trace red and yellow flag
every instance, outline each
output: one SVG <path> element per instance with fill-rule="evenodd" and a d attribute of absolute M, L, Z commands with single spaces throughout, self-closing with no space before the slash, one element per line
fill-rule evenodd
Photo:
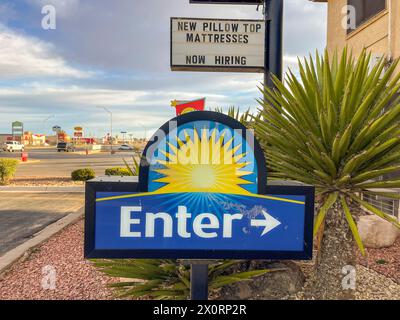
<path fill-rule="evenodd" d="M 192 101 L 183 101 L 175 100 L 171 101 L 171 106 L 176 108 L 176 115 L 178 116 L 187 113 L 195 111 L 204 111 L 205 107 L 205 98 L 204 98 Z"/>

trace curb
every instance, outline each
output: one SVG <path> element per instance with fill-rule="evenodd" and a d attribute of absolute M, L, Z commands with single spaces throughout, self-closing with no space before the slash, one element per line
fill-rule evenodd
<path fill-rule="evenodd" d="M 87 155 L 88 156 L 92 155 L 93 154 L 97 154 L 103 152 L 100 150 L 89 150 L 89 151 Z M 85 151 L 79 151 L 74 153 L 75 154 L 85 156 L 86 156 L 86 153 Z"/>
<path fill-rule="evenodd" d="M 62 187 L 58 186 L 47 186 L 49 187 L 43 186 L 16 186 L 14 187 L 0 187 L 0 192 L 19 193 L 17 192 L 24 193 L 84 193 L 85 191 L 85 187 L 83 186 Z"/>
<path fill-rule="evenodd" d="M 40 160 L 29 160 L 26 162 L 22 162 L 21 160 L 17 160 L 19 161 L 19 165 L 26 165 L 30 164 L 39 163 L 42 161 Z"/>
<path fill-rule="evenodd" d="M 15 263 L 19 261 L 22 257 L 26 256 L 33 248 L 37 247 L 62 230 L 68 226 L 76 222 L 81 219 L 84 214 L 84 207 L 81 207 L 80 209 L 72 213 L 49 225 L 42 230 L 35 234 L 34 237 L 13 249 L 12 249 L 0 257 L 0 276 L 4 273 Z"/>

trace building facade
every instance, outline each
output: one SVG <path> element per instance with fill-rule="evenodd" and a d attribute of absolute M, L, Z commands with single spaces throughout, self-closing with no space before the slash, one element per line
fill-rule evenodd
<path fill-rule="evenodd" d="M 400 0 L 310 0 L 314 2 L 328 3 L 327 18 L 328 22 L 327 33 L 327 48 L 330 53 L 342 49 L 346 46 L 351 50 L 356 58 L 364 48 L 372 53 L 372 64 L 376 58 L 386 57 L 389 61 L 400 57 Z M 388 214 L 396 216 L 400 218 L 399 201 L 378 196 L 368 196 L 364 195 L 364 199 Z M 395 173 L 392 177 L 399 178 L 400 173 Z M 400 65 L 396 71 L 400 73 Z M 397 189 L 392 192 L 400 192 Z"/>
<path fill-rule="evenodd" d="M 311 0 L 314 2 L 323 2 L 327 3 L 328 9 L 327 18 L 328 22 L 327 43 L 327 47 L 330 52 L 347 46 L 352 49 L 356 57 L 365 48 L 372 53 L 375 59 L 385 56 L 389 59 L 395 59 L 400 57 L 400 0 Z"/>

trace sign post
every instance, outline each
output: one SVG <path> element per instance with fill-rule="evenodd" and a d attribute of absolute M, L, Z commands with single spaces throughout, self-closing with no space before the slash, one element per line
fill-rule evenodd
<path fill-rule="evenodd" d="M 191 297 L 190 295 L 191 300 L 208 300 L 208 266 L 211 261 L 203 260 L 191 260 L 190 263 L 191 268 L 190 273 L 190 284 L 191 286 L 190 291 Z"/>
<path fill-rule="evenodd" d="M 271 74 L 277 75 L 278 79 L 282 80 L 282 76 L 283 38 L 283 0 L 264 0 L 264 10 L 266 27 L 267 33 L 266 32 L 265 61 L 264 85 L 270 88 L 274 87 L 271 76 Z"/>

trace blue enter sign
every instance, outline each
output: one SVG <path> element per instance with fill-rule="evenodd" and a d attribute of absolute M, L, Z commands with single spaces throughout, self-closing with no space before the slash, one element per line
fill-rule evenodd
<path fill-rule="evenodd" d="M 119 257 L 147 257 L 158 256 L 181 258 L 250 258 L 308 258 L 311 250 L 306 245 L 306 195 L 259 195 L 255 194 L 237 195 L 218 193 L 174 193 L 162 194 L 154 193 L 96 192 L 94 243 L 93 257 L 103 257 L 108 253 L 118 252 Z"/>

